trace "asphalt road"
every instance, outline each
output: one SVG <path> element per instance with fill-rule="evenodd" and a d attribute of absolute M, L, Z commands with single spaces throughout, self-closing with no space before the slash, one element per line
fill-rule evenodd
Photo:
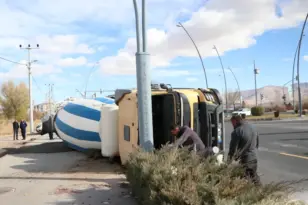
<path fill-rule="evenodd" d="M 258 151 L 259 163 L 259 172 L 263 181 L 266 182 L 286 180 L 287 181 L 299 180 L 304 179 L 308 179 L 308 121 L 262 121 L 264 122 L 252 123 L 259 133 L 260 146 Z M 230 140 L 230 134 L 232 130 L 231 124 L 227 121 L 226 126 L 226 147 L 228 148 Z M 308 182 L 304 182 L 297 187 L 301 188 L 308 188 Z"/>

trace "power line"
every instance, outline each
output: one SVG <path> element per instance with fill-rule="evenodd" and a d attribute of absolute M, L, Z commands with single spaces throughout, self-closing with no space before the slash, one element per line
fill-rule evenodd
<path fill-rule="evenodd" d="M 0 58 L 1 59 L 5 61 L 10 62 L 12 63 L 21 65 L 26 66 L 26 64 L 19 63 L 5 58 L 1 57 Z"/>
<path fill-rule="evenodd" d="M 41 89 L 34 77 L 32 76 L 33 81 L 34 81 L 36 86 L 41 93 L 44 94 L 44 93 Z"/>

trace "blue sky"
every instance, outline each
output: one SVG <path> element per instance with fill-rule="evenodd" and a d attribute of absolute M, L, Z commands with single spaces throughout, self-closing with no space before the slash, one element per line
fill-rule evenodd
<path fill-rule="evenodd" d="M 282 85 L 292 79 L 292 68 L 293 58 L 308 4 L 306 0 L 285 0 L 281 1 L 271 0 L 252 0 L 248 3 L 244 0 L 188 0 L 148 0 L 148 35 L 149 51 L 151 55 L 152 80 L 171 84 L 175 87 L 205 87 L 203 71 L 197 53 L 189 39 L 182 29 L 176 26 L 177 22 L 181 21 L 195 40 L 203 57 L 208 79 L 209 86 L 220 90 L 224 88 L 221 66 L 213 48 L 214 43 L 219 50 L 225 67 L 231 67 L 238 79 L 241 89 L 254 89 L 253 60 L 260 71 L 258 78 L 258 87 L 269 85 Z M 70 96 L 80 96 L 75 90 L 84 91 L 87 78 L 93 69 L 92 75 L 89 80 L 88 90 L 127 88 L 136 87 L 134 54 L 136 50 L 135 41 L 135 32 L 132 2 L 124 0 L 111 0 L 101 1 L 97 0 L 79 1 L 68 0 L 60 3 L 43 0 L 30 0 L 27 4 L 20 0 L 8 1 L 0 0 L 0 23 L 5 30 L 0 36 L 0 56 L 24 64 L 27 57 L 26 51 L 18 49 L 19 44 L 35 46 L 39 42 L 40 49 L 32 51 L 31 58 L 39 61 L 33 67 L 33 92 L 35 103 L 44 102 L 48 88 L 45 84 L 54 83 L 54 98 L 58 101 Z M 4 61 L 0 61 L 0 83 L 9 80 L 28 83 L 26 68 Z M 308 42 L 304 37 L 301 53 L 301 81 L 308 81 L 308 57 L 306 62 L 304 55 L 308 55 Z M 231 91 L 237 88 L 236 83 L 230 72 L 226 72 L 228 87 Z"/>

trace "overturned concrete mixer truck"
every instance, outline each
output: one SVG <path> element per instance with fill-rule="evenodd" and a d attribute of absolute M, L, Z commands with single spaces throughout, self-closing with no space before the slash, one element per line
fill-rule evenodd
<path fill-rule="evenodd" d="M 69 147 L 79 151 L 86 151 L 92 149 L 101 150 L 102 156 L 109 157 L 120 156 L 122 164 L 125 164 L 128 159 L 130 153 L 139 146 L 138 125 L 138 113 L 137 90 L 119 89 L 115 91 L 114 99 L 107 97 L 92 99 L 76 99 L 59 108 L 55 115 L 43 118 L 42 134 L 55 132 Z M 152 85 L 152 103 L 154 148 L 158 149 L 163 145 L 167 143 L 171 143 L 175 141 L 170 132 L 170 126 L 174 124 L 182 125 L 187 125 L 197 132 L 204 143 L 207 147 L 214 147 L 222 152 L 225 147 L 224 115 L 222 99 L 220 94 L 216 89 L 174 88 L 166 84 Z"/>

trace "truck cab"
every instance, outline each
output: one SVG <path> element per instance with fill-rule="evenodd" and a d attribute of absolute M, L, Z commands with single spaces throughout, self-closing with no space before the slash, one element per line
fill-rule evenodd
<path fill-rule="evenodd" d="M 173 143 L 176 139 L 170 135 L 170 126 L 176 124 L 181 126 L 186 125 L 192 128 L 200 137 L 206 146 L 218 146 L 221 150 L 225 147 L 219 144 L 223 144 L 223 134 L 225 134 L 218 129 L 223 129 L 223 115 L 221 101 L 218 91 L 211 89 L 175 88 L 174 89 L 162 84 L 162 86 L 152 88 L 152 104 L 154 149 L 159 149 L 163 145 L 167 143 Z M 125 164 L 130 154 L 139 147 L 138 124 L 138 105 L 137 90 L 127 90 L 121 89 L 115 91 L 115 99 L 116 103 L 119 107 L 118 129 L 119 143 L 119 153 L 121 158 L 122 164 Z M 210 93 L 212 96 L 208 97 Z"/>

